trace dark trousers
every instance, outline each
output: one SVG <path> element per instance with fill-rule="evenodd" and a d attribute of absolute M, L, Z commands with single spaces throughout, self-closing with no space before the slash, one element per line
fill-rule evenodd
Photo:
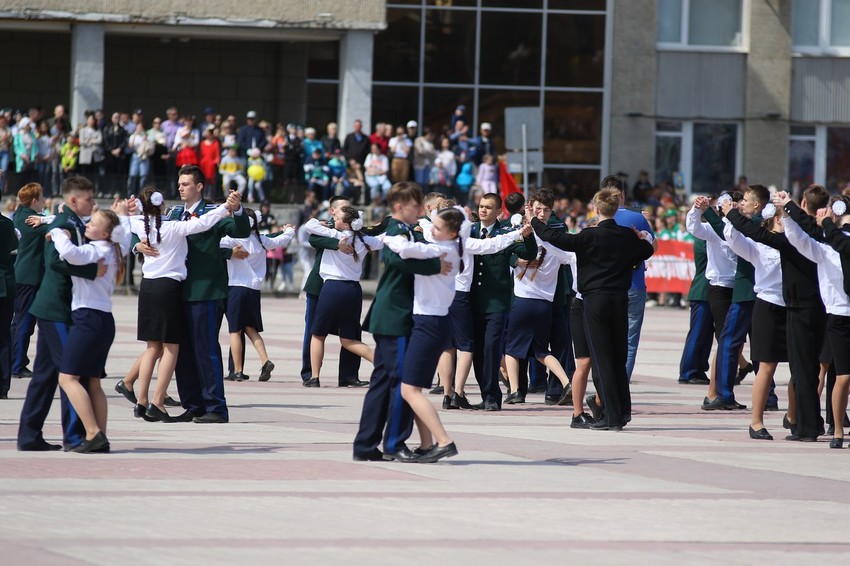
<path fill-rule="evenodd" d="M 69 333 L 70 325 L 65 323 L 38 319 L 38 329 L 37 348 L 32 378 L 28 388 L 21 415 L 17 441 L 18 448 L 26 448 L 44 442 L 42 432 L 43 426 L 50 409 L 58 384 L 58 375 L 65 345 Z M 63 431 L 63 444 L 65 448 L 75 447 L 85 439 L 85 430 L 81 421 L 63 391 L 60 390 L 61 419 Z M 81 377 L 80 382 L 85 388 L 88 382 L 88 378 Z"/>
<path fill-rule="evenodd" d="M 12 297 L 4 297 L 0 299 L 0 393 L 8 393 L 11 384 L 12 366 L 12 348 L 13 350 L 11 327 L 14 310 L 15 299 Z"/>
<path fill-rule="evenodd" d="M 184 302 L 184 311 L 186 323 L 186 331 L 181 342 L 175 372 L 179 396 L 183 407 L 195 414 L 216 413 L 225 417 L 229 417 L 224 393 L 222 356 L 218 338 L 224 312 L 222 300 Z"/>
<path fill-rule="evenodd" d="M 594 385 L 601 398 L 607 423 L 612 426 L 623 425 L 631 420 L 631 403 L 629 383 L 626 367 L 626 360 L 628 353 L 628 295 L 624 293 L 595 293 L 583 297 L 584 325 L 590 351 Z"/>
<path fill-rule="evenodd" d="M 374 356 L 374 368 L 364 400 L 358 432 L 355 438 L 353 449 L 355 454 L 363 454 L 373 452 L 383 440 L 384 452 L 394 453 L 400 450 L 412 432 L 413 422 L 413 414 L 411 408 L 401 397 L 401 379 L 404 369 L 404 361 L 409 337 L 373 335 L 376 344 Z"/>
<path fill-rule="evenodd" d="M 690 302 L 690 326 L 686 339 L 680 363 L 679 376 L 679 381 L 688 381 L 696 377 L 708 379 L 709 361 L 714 335 L 714 321 L 708 301 L 699 301 L 695 300 Z"/>
<path fill-rule="evenodd" d="M 738 369 L 738 357 L 741 349 L 751 328 L 754 301 L 745 301 L 747 302 L 732 303 L 726 316 L 718 341 L 716 369 L 717 391 L 719 396 L 728 403 L 734 399 L 733 389 Z"/>
<path fill-rule="evenodd" d="M 494 403 L 501 406 L 502 394 L 499 382 L 501 354 L 502 350 L 500 346 L 506 325 L 506 312 L 474 314 L 474 341 L 473 364 L 476 380 L 478 382 L 482 398 L 484 402 Z"/>
<path fill-rule="evenodd" d="M 302 362 L 301 375 L 302 381 L 306 381 L 312 377 L 312 369 L 310 353 L 312 332 L 312 325 L 318 303 L 318 297 L 310 294 L 306 294 L 305 327 L 304 336 L 302 346 Z M 354 381 L 358 379 L 361 360 L 360 356 L 357 355 L 344 348 L 341 348 L 339 359 L 338 384 L 341 386 L 348 382 Z M 359 341 L 362 336 L 358 336 Z"/>
<path fill-rule="evenodd" d="M 797 432 L 802 437 L 814 438 L 818 436 L 822 424 L 820 402 L 818 394 L 819 354 L 823 344 L 826 320 L 824 308 L 790 308 L 786 309 L 787 349 L 792 382 L 794 383 L 797 414 Z M 831 403 L 829 396 L 826 404 Z"/>
<path fill-rule="evenodd" d="M 35 329 L 36 319 L 29 311 L 39 287 L 19 283 L 16 287 L 16 295 L 14 306 L 14 320 L 12 330 L 13 342 L 12 375 L 20 375 L 21 371 L 28 366 L 30 361 L 27 355 L 31 337 Z"/>
<path fill-rule="evenodd" d="M 572 341 L 569 322 L 569 316 L 572 299 L 570 296 L 566 305 L 552 305 L 552 322 L 550 332 L 550 348 L 553 355 L 557 359 L 570 379 L 575 371 L 575 361 L 572 349 Z M 544 365 L 531 356 L 529 362 L 529 378 L 532 384 L 537 385 L 540 379 L 546 379 L 546 396 L 560 396 L 564 391 L 559 379 L 555 375 L 548 373 Z"/>

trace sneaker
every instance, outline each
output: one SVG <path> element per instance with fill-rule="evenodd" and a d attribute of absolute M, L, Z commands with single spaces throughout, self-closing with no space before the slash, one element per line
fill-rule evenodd
<path fill-rule="evenodd" d="M 576 429 L 589 429 L 591 425 L 595 422 L 592 416 L 586 412 L 582 412 L 580 415 L 574 416 L 572 418 L 570 427 Z"/>

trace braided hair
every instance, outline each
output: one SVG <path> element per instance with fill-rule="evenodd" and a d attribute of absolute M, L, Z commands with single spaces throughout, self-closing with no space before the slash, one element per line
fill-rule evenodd
<path fill-rule="evenodd" d="M 438 211 L 438 216 L 445 224 L 446 230 L 456 233 L 458 252 L 460 259 L 460 272 L 464 272 L 463 249 L 463 241 L 460 232 L 461 226 L 466 218 L 463 212 L 455 208 L 443 208 Z"/>
<path fill-rule="evenodd" d="M 159 192 L 155 186 L 149 185 L 144 188 L 140 196 L 140 200 L 142 203 L 142 209 L 145 232 L 149 244 L 150 242 L 150 220 L 153 216 L 157 234 L 157 243 L 161 243 L 161 234 L 162 212 L 161 205 L 156 205 L 151 202 L 152 195 Z"/>
<path fill-rule="evenodd" d="M 245 207 L 243 212 L 248 215 L 249 220 L 253 234 L 256 236 L 258 241 L 263 249 L 263 250 L 267 250 L 266 249 L 262 241 L 258 226 L 259 222 L 257 219 L 257 214 L 253 209 Z"/>
<path fill-rule="evenodd" d="M 359 212 L 353 207 L 349 205 L 341 207 L 342 217 L 342 222 L 352 228 L 355 238 L 359 238 L 369 253 L 372 251 L 369 245 L 365 242 L 362 230 L 354 230 L 351 223 L 360 218 Z M 352 254 L 355 261 L 359 261 L 356 246 Z"/>

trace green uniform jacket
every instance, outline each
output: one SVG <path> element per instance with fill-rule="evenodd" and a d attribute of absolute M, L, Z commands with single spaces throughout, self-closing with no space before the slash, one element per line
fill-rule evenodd
<path fill-rule="evenodd" d="M 226 250 L 224 255 L 219 245 L 222 237 L 227 236 L 234 238 L 247 238 L 250 234 L 250 224 L 247 214 L 244 213 L 220 220 L 209 231 L 188 236 L 187 277 L 183 284 L 183 300 L 190 302 L 226 299 L 228 295 L 228 280 L 226 262 L 230 250 Z M 179 205 L 170 210 L 168 217 L 169 221 L 180 221 L 184 209 L 184 205 Z M 213 205 L 202 199 L 195 210 L 200 215 L 212 210 L 218 205 Z"/>
<path fill-rule="evenodd" d="M 737 303 L 755 301 L 754 282 L 754 268 L 752 264 L 739 257 L 738 257 L 733 293 L 732 302 Z M 724 239 L 723 232 L 723 224 L 721 219 L 710 206 L 705 212 L 703 216 L 719 236 Z M 761 223 L 762 218 L 758 213 L 751 218 L 752 222 Z"/>
<path fill-rule="evenodd" d="M 708 301 L 708 289 L 709 283 L 705 275 L 707 264 L 707 250 L 705 241 L 694 237 L 694 252 L 695 274 L 692 280 L 688 296 L 688 301 Z"/>
<path fill-rule="evenodd" d="M 385 247 L 381 252 L 385 267 L 378 284 L 374 301 L 363 323 L 363 328 L 374 335 L 393 336 L 410 336 L 413 322 L 412 318 L 414 285 L 414 274 L 431 275 L 439 274 L 441 270 L 441 259 L 417 260 L 403 260 L 396 253 Z M 424 241 L 422 234 L 411 230 L 398 220 L 390 218 L 386 231 L 387 236 L 409 234 L 417 241 Z"/>
<path fill-rule="evenodd" d="M 35 229 L 24 222 L 29 216 L 38 215 L 33 209 L 19 205 L 13 216 L 14 227 L 18 229 L 21 235 L 18 245 L 18 252 L 14 267 L 16 283 L 39 287 L 44 273 L 44 248 L 46 241 L 44 237 L 48 231 L 48 224 L 43 224 Z"/>
<path fill-rule="evenodd" d="M 4 216 L 0 215 L 0 298 L 14 298 L 16 293 L 15 269 L 14 271 L 12 252 L 18 248 L 18 240 L 13 222 Z"/>
<path fill-rule="evenodd" d="M 60 259 L 52 242 L 46 242 L 44 250 L 44 276 L 29 313 L 40 319 L 71 324 L 71 275 L 93 280 L 97 277 L 97 264 L 91 264 L 83 266 L 73 266 Z M 74 245 L 81 245 L 84 241 L 83 233 L 76 228 L 83 223 L 78 216 L 66 205 L 62 213 L 57 214 L 55 220 L 49 225 L 48 230 L 54 228 L 61 228 L 69 231 L 71 240 Z"/>
<path fill-rule="evenodd" d="M 532 261 L 537 258 L 538 248 L 533 234 L 527 238 L 513 244 L 501 252 L 490 255 L 476 255 L 474 259 L 473 278 L 471 290 L 471 300 L 473 312 L 478 313 L 489 313 L 506 312 L 511 308 L 513 279 L 510 269 L 511 256 L 515 255 L 521 259 Z M 470 238 L 478 238 L 481 230 L 481 222 L 475 222 L 472 227 Z M 497 221 L 493 234 L 489 234 L 488 237 L 500 235 L 507 232 Z"/>

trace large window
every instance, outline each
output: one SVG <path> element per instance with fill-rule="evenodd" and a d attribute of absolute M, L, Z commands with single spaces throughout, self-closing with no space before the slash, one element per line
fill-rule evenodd
<path fill-rule="evenodd" d="M 700 122 L 657 122 L 656 127 L 656 183 L 666 182 L 673 186 L 682 183 L 686 193 L 717 193 L 732 187 L 740 174 L 739 155 L 738 125 L 734 123 Z"/>
<path fill-rule="evenodd" d="M 792 43 L 795 51 L 808 53 L 826 51 L 844 53 L 850 53 L 850 0 L 793 0 L 792 17 Z"/>
<path fill-rule="evenodd" d="M 817 141 L 815 127 L 792 127 L 789 143 L 788 187 L 794 196 L 799 197 L 803 189 L 815 182 L 816 147 Z"/>
<path fill-rule="evenodd" d="M 850 127 L 835 127 L 807 125 L 792 125 L 789 138 L 788 167 L 787 187 L 797 196 L 811 183 L 823 184 L 832 194 L 839 193 L 850 185 Z"/>
<path fill-rule="evenodd" d="M 739 49 L 744 46 L 743 35 L 743 0 L 659 0 L 658 5 L 657 30 L 657 40 L 660 47 L 690 47 L 720 49 Z"/>

